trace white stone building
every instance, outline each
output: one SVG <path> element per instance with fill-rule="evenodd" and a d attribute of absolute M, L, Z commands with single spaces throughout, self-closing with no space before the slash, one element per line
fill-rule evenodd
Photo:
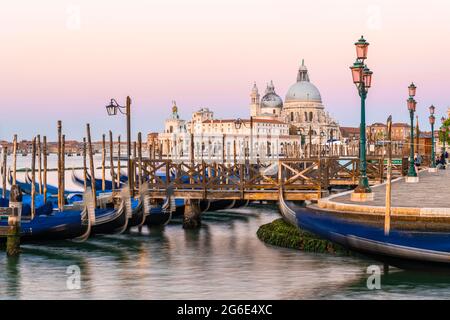
<path fill-rule="evenodd" d="M 213 112 L 206 108 L 202 108 L 198 111 L 194 112 L 190 121 L 181 120 L 178 113 L 178 109 L 174 103 L 171 118 L 166 120 L 164 132 L 158 134 L 159 145 L 164 155 L 168 155 L 172 158 L 190 158 L 191 139 L 194 139 L 194 155 L 197 160 L 220 159 L 224 157 L 227 162 L 233 161 L 235 156 L 237 160 L 242 160 L 246 157 L 254 160 L 275 159 L 286 154 L 290 146 L 298 145 L 300 141 L 298 136 L 289 136 L 289 124 L 274 118 L 228 119 L 215 119 Z"/>
<path fill-rule="evenodd" d="M 192 114 L 191 120 L 187 121 L 180 119 L 177 105 L 173 101 L 172 116 L 166 120 L 164 132 L 158 135 L 159 144 L 163 154 L 175 158 L 185 158 L 190 157 L 190 149 L 194 145 L 194 155 L 196 159 L 217 159 L 225 157 L 224 161 L 229 161 L 234 157 L 241 158 L 246 157 L 260 159 L 266 157 L 275 159 L 281 156 L 292 155 L 292 150 L 298 155 L 303 153 L 307 144 L 320 144 L 325 145 L 331 141 L 340 139 L 340 132 L 338 123 L 331 118 L 324 108 L 319 90 L 310 81 L 308 71 L 303 62 L 298 71 L 297 80 L 288 90 L 284 101 L 276 92 L 272 81 L 268 84 L 262 99 L 255 82 L 251 92 L 250 119 L 215 119 L 212 111 L 207 108 L 202 108 Z"/>

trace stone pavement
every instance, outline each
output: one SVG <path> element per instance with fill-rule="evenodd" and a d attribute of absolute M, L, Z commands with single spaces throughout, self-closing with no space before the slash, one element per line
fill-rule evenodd
<path fill-rule="evenodd" d="M 392 184 L 392 199 L 391 206 L 393 215 L 412 215 L 423 216 L 450 217 L 450 170 L 440 170 L 436 173 L 430 173 L 426 170 L 419 173 L 420 183 L 406 183 L 404 178 L 395 179 Z M 350 195 L 352 191 L 330 196 L 330 197 L 319 200 L 318 207 L 326 210 L 330 210 L 346 212 L 355 212 L 373 214 L 384 214 L 385 210 L 385 196 L 386 188 L 385 183 L 372 188 L 375 196 L 373 201 L 359 203 L 350 201 Z"/>

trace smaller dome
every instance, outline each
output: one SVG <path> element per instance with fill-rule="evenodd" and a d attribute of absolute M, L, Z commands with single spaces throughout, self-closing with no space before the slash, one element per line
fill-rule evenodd
<path fill-rule="evenodd" d="M 264 96 L 262 97 L 261 102 L 261 109 L 268 108 L 272 109 L 277 108 L 282 108 L 283 106 L 283 102 L 280 96 L 277 95 L 272 81 L 271 81 L 270 85 L 267 85 L 266 91 Z"/>

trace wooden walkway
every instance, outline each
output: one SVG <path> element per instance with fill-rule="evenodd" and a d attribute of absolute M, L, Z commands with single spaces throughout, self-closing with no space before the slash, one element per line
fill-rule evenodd
<path fill-rule="evenodd" d="M 420 179 L 419 183 L 406 183 L 404 178 L 400 178 L 393 181 L 392 188 L 392 214 L 397 215 L 414 217 L 435 217 L 450 218 L 450 170 L 440 170 L 436 173 L 429 173 L 426 169 L 419 174 Z M 360 213 L 364 214 L 385 215 L 385 204 L 386 188 L 385 183 L 372 188 L 374 195 L 374 200 L 362 203 L 355 203 L 350 200 L 350 192 L 335 195 L 322 199 L 318 200 L 318 207 L 325 210 Z"/>
<path fill-rule="evenodd" d="M 169 193 L 176 198 L 218 200 L 222 199 L 233 200 L 257 200 L 278 201 L 280 191 L 282 191 L 286 200 L 318 200 L 328 195 L 328 190 L 334 186 L 354 186 L 358 184 L 359 176 L 359 160 L 355 158 L 333 157 L 326 158 L 288 159 L 280 160 L 270 165 L 243 163 L 230 164 L 213 162 L 209 163 L 203 161 L 198 163 L 182 162 L 167 160 L 134 159 L 132 164 L 138 177 L 134 189 L 136 193 L 140 188 L 139 181 L 145 181 L 148 187 L 148 191 L 151 197 L 157 199 L 165 199 Z M 368 158 L 367 173 L 369 181 L 372 185 L 381 183 L 385 177 L 386 167 L 384 158 Z M 394 175 L 399 176 L 404 172 L 404 166 L 401 162 L 394 167 Z"/>

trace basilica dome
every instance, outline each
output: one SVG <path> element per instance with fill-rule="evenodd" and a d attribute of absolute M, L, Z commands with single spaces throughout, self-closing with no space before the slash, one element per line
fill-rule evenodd
<path fill-rule="evenodd" d="M 285 102 L 316 102 L 320 103 L 322 102 L 320 93 L 316 86 L 310 82 L 307 68 L 306 67 L 303 62 L 299 69 L 297 78 L 297 82 L 290 87 L 286 95 Z"/>
<path fill-rule="evenodd" d="M 265 94 L 262 98 L 261 101 L 261 109 L 269 108 L 271 109 L 280 108 L 280 110 L 283 106 L 283 102 L 280 96 L 277 95 L 272 81 L 271 82 L 267 87 Z"/>

